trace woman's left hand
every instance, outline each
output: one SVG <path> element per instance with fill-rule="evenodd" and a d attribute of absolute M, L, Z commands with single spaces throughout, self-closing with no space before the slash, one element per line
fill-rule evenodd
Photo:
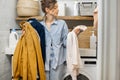
<path fill-rule="evenodd" d="M 77 36 L 78 35 L 80 35 L 78 34 L 82 31 L 78 28 L 74 28 L 73 30 Z"/>

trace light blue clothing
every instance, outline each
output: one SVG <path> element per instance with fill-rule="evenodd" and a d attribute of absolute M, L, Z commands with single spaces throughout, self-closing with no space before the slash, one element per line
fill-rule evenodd
<path fill-rule="evenodd" d="M 67 68 L 66 64 L 62 64 L 58 66 L 57 67 L 56 69 L 52 69 L 51 66 L 49 71 L 45 71 L 46 73 L 46 80 L 64 80 L 66 73 Z"/>
<path fill-rule="evenodd" d="M 51 23 L 50 30 L 47 29 L 47 27 L 45 23 L 45 21 L 41 21 L 41 24 L 45 27 L 45 31 L 46 45 L 46 57 L 45 66 L 45 70 L 49 71 L 50 69 L 49 65 L 51 64 L 51 66 L 53 69 L 56 69 L 58 65 L 64 64 L 63 63 L 66 59 L 66 41 L 68 32 L 68 28 L 66 22 L 63 20 L 55 20 L 53 23 L 52 25 Z M 50 62 L 51 60 L 51 63 Z"/>

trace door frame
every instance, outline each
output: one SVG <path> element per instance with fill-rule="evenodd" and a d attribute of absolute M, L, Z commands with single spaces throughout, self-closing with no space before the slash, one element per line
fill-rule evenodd
<path fill-rule="evenodd" d="M 97 71 L 98 69 L 97 74 L 97 80 L 120 80 L 120 76 L 119 78 L 120 72 L 120 53 L 119 55 L 120 51 L 120 35 L 119 37 L 120 31 L 120 27 L 119 29 L 120 23 L 120 16 L 119 17 L 118 13 L 120 14 L 120 10 L 118 10 L 119 5 L 118 5 L 120 2 L 119 0 L 98 0 L 98 50 L 97 54 L 98 52 Z"/>

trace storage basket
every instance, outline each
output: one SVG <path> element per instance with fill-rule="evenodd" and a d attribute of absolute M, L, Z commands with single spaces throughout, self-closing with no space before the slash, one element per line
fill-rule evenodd
<path fill-rule="evenodd" d="M 39 1 L 29 0 L 19 0 L 17 4 L 17 15 L 20 16 L 35 16 L 39 15 L 39 9 L 40 11 L 39 6 Z"/>
<path fill-rule="evenodd" d="M 84 1 L 86 2 L 82 1 L 80 3 L 80 9 L 79 7 L 80 11 L 79 9 L 80 13 L 80 16 L 93 16 L 93 12 L 94 10 L 97 6 L 97 2 L 89 1 Z"/>

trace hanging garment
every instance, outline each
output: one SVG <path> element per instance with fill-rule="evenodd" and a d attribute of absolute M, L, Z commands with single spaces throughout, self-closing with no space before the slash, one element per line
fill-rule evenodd
<path fill-rule="evenodd" d="M 66 64 L 62 64 L 60 65 L 55 69 L 51 68 L 51 64 L 50 66 L 50 70 L 48 71 L 46 71 L 46 80 L 64 80 L 65 75 L 64 77 L 65 73 L 66 75 Z"/>
<path fill-rule="evenodd" d="M 79 49 L 78 45 L 78 41 L 77 36 L 74 31 L 71 32 L 69 32 L 67 36 L 67 54 L 66 58 L 67 62 L 67 74 L 70 74 L 71 75 L 73 80 L 77 80 L 77 74 L 78 76 L 80 69 L 79 71 L 80 67 L 83 67 L 82 61 L 81 61 Z"/>
<path fill-rule="evenodd" d="M 46 51 L 46 49 L 45 44 L 46 46 L 45 41 L 45 30 L 43 25 L 34 18 L 29 19 L 27 20 L 33 27 L 34 28 L 35 28 L 40 38 L 40 43 L 42 51 L 42 55 L 44 63 L 45 63 Z"/>
<path fill-rule="evenodd" d="M 13 80 L 19 80 L 20 77 L 22 77 L 22 80 L 36 80 L 37 74 L 38 71 L 40 78 L 39 80 L 46 80 L 45 72 L 44 69 L 44 65 L 42 57 L 41 48 L 39 47 L 42 47 L 38 44 L 40 44 L 39 38 L 36 32 L 32 26 L 31 26 L 29 22 L 21 22 L 20 25 L 21 27 L 25 32 L 21 37 L 19 41 L 18 42 L 17 46 L 14 53 L 13 60 Z"/>

